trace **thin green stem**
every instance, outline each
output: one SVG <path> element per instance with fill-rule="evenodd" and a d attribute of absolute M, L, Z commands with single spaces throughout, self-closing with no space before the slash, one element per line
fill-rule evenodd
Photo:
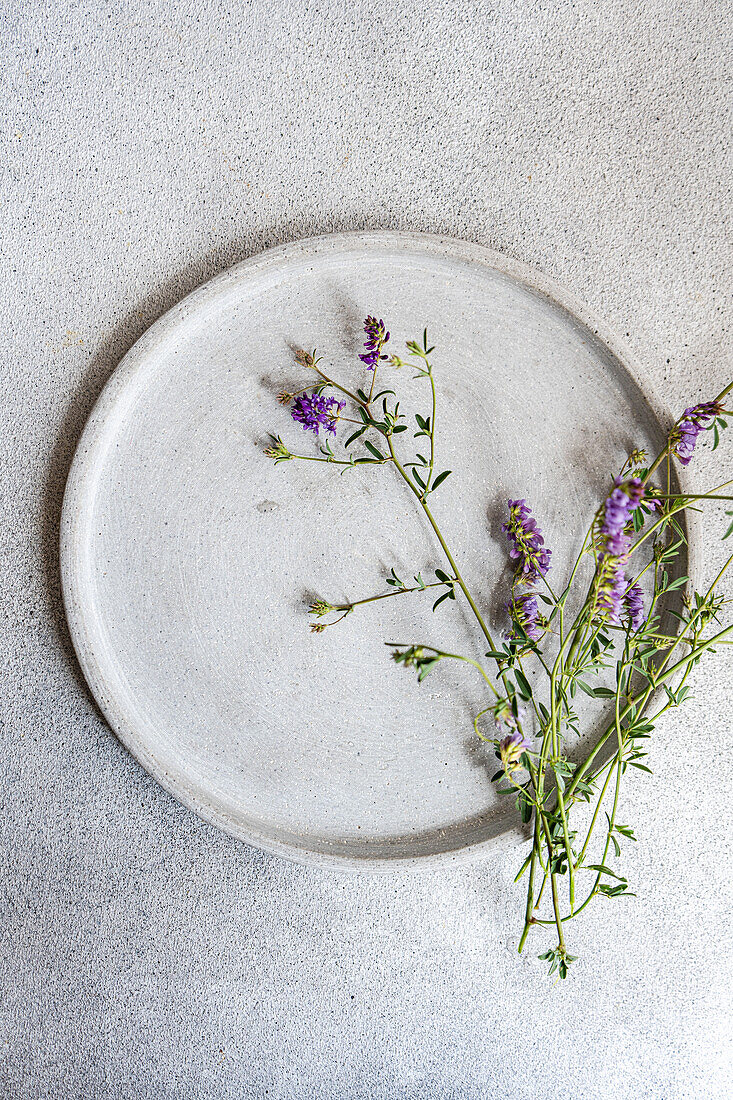
<path fill-rule="evenodd" d="M 430 460 L 425 492 L 422 497 L 426 496 L 430 489 L 433 474 L 434 462 L 434 453 L 436 406 L 436 392 L 434 379 L 429 365 L 426 359 L 426 365 L 430 382 L 432 395 L 432 408 L 430 424 Z"/>
<path fill-rule="evenodd" d="M 412 483 L 408 475 L 396 456 L 391 435 L 386 435 L 390 456 L 400 474 L 414 496 L 418 499 L 429 522 L 453 571 L 455 578 L 467 600 L 491 649 L 495 650 L 494 642 L 489 630 L 465 582 L 437 523 L 433 516 L 427 503 L 422 497 L 419 491 Z"/>
<path fill-rule="evenodd" d="M 388 458 L 385 458 L 380 462 L 376 459 L 372 462 L 362 464 L 344 460 L 339 460 L 334 458 L 313 456 L 309 456 L 291 453 L 290 457 L 298 460 L 328 463 L 336 465 L 348 466 L 371 465 L 382 464 L 392 461 Z"/>
<path fill-rule="evenodd" d="M 420 586 L 396 588 L 392 591 L 379 594 L 374 596 L 353 601 L 347 604 L 341 604 L 333 605 L 333 611 L 346 610 L 350 610 L 357 606 L 397 596 L 415 592 L 424 591 L 430 588 L 439 587 L 443 587 L 445 582 L 437 581 Z"/>
<path fill-rule="evenodd" d="M 317 373 L 325 382 L 339 390 L 347 396 L 359 406 L 365 407 L 366 403 L 360 399 L 357 395 L 350 390 L 346 388 L 329 377 L 316 365 L 313 368 Z"/>
<path fill-rule="evenodd" d="M 525 922 L 523 931 L 518 946 L 518 953 L 521 954 L 531 927 L 533 917 L 534 899 L 534 887 L 537 859 L 537 850 L 539 842 L 539 822 L 538 813 L 535 813 L 535 817 L 533 833 L 533 841 L 530 865 L 530 870 L 525 913 Z"/>

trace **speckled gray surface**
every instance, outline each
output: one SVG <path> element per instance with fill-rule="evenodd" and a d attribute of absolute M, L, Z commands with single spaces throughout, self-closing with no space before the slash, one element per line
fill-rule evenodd
<path fill-rule="evenodd" d="M 444 233 L 495 246 L 563 281 L 623 336 L 663 396 L 681 406 L 721 388 L 730 368 L 726 219 L 729 207 L 725 68 L 731 41 L 723 7 L 713 3 L 502 3 L 169 4 L 3 3 L 3 401 L 2 884 L 2 978 L 0 1084 L 7 1097 L 214 1098 L 528 1098 L 550 1100 L 723 1097 L 730 1070 L 731 828 L 723 807 L 731 789 L 730 667 L 720 653 L 698 673 L 696 701 L 660 726 L 651 750 L 655 774 L 629 789 L 625 813 L 642 838 L 626 864 L 640 897 L 595 911 L 574 932 L 579 962 L 563 987 L 548 982 L 533 955 L 517 961 L 513 854 L 499 853 L 472 869 L 375 878 L 306 870 L 244 848 L 176 805 L 130 758 L 95 711 L 73 661 L 60 605 L 56 545 L 62 489 L 73 448 L 96 394 L 121 356 L 156 317 L 202 280 L 270 244 L 344 228 L 405 228 Z M 717 536 L 704 545 L 707 572 L 723 559 Z M 700 456 L 694 476 L 703 487 L 714 473 L 710 457 Z"/>

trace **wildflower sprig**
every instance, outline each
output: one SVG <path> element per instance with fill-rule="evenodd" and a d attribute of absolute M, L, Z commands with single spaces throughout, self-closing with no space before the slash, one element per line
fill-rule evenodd
<path fill-rule="evenodd" d="M 366 375 L 365 385 L 350 390 L 325 372 L 318 352 L 296 352 L 296 363 L 318 375 L 315 383 L 277 396 L 300 427 L 318 438 L 317 453 L 299 453 L 274 434 L 264 452 L 277 464 L 296 460 L 324 462 L 346 469 L 388 465 L 407 486 L 432 529 L 447 565 L 426 582 L 420 570 L 407 583 L 391 568 L 383 592 L 346 602 L 317 597 L 310 602 L 311 630 L 319 634 L 367 604 L 437 589 L 433 610 L 448 601 L 464 600 L 476 621 L 481 643 L 474 657 L 420 643 L 387 643 L 397 666 L 415 671 L 420 683 L 445 660 L 465 662 L 478 673 L 488 697 L 472 721 L 476 738 L 493 745 L 499 767 L 492 779 L 498 794 L 513 796 L 519 817 L 530 833 L 530 848 L 514 881 L 527 877 L 524 918 L 518 946 L 522 952 L 531 932 L 555 931 L 556 943 L 538 956 L 562 979 L 576 958 L 566 950 L 565 927 L 597 898 L 630 897 L 634 892 L 617 865 L 625 846 L 638 840 L 632 828 L 618 821 L 625 779 L 650 773 L 647 745 L 661 716 L 690 698 L 689 674 L 706 653 L 733 642 L 733 624 L 726 624 L 727 603 L 719 587 L 733 560 L 732 554 L 708 589 L 697 592 L 681 569 L 687 546 L 682 514 L 711 500 L 733 501 L 728 480 L 705 493 L 682 493 L 675 487 L 674 462 L 689 465 L 702 434 L 711 433 L 715 451 L 732 412 L 724 406 L 733 382 L 715 398 L 687 408 L 673 426 L 660 453 L 650 461 L 643 449 L 633 449 L 599 503 L 563 588 L 548 580 L 552 553 L 525 498 L 510 500 L 503 528 L 513 573 L 505 604 L 508 626 L 496 642 L 427 499 L 451 476 L 436 466 L 437 392 L 428 337 L 407 341 L 405 357 L 384 350 L 390 338 L 384 322 L 375 315 L 364 320 L 365 345 L 359 357 Z M 392 383 L 377 382 L 378 372 L 413 367 L 413 379 L 429 385 L 429 407 L 407 419 Z M 569 751 L 588 725 L 601 732 L 579 761 Z M 733 522 L 721 537 L 733 535 Z"/>

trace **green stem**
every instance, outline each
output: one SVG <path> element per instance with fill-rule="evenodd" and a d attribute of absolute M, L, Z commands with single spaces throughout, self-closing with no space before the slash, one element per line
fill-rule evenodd
<path fill-rule="evenodd" d="M 386 436 L 391 458 L 400 474 L 412 493 L 418 500 L 434 532 L 453 571 L 454 576 L 469 604 L 489 645 L 491 650 L 495 650 L 494 642 L 489 630 L 464 580 L 449 548 L 426 502 L 412 483 L 408 475 L 396 456 L 391 435 Z"/>
<path fill-rule="evenodd" d="M 321 462 L 351 467 L 361 465 L 383 464 L 392 460 L 386 458 L 381 461 L 381 463 L 376 460 L 372 463 L 356 463 L 352 461 L 339 460 L 334 458 L 301 455 L 301 454 L 291 454 L 290 458 L 308 461 Z"/>
<path fill-rule="evenodd" d="M 434 653 L 441 658 L 455 659 L 470 664 L 478 670 L 495 697 L 499 698 L 499 694 L 483 667 L 478 661 L 460 654 L 444 651 L 432 646 L 421 643 L 416 643 L 420 648 Z M 404 643 L 399 643 L 387 642 L 386 645 L 391 648 L 400 648 Z"/>
<path fill-rule="evenodd" d="M 430 439 L 430 460 L 425 492 L 423 498 L 428 494 L 430 487 L 433 474 L 434 460 L 435 419 L 436 415 L 436 393 L 434 379 L 429 365 L 426 360 L 426 364 L 432 393 L 432 405 Z"/>
<path fill-rule="evenodd" d="M 607 776 L 597 802 L 596 806 L 588 831 L 586 838 L 576 862 L 576 870 L 582 866 L 583 859 L 587 850 L 596 822 L 599 813 L 613 772 L 613 765 L 608 770 Z"/>
<path fill-rule="evenodd" d="M 315 365 L 313 368 L 323 380 L 343 393 L 347 396 L 359 406 L 365 407 L 365 403 L 358 396 L 348 389 L 344 387 L 330 378 Z"/>
<path fill-rule="evenodd" d="M 539 841 L 539 821 L 538 814 L 535 812 L 535 817 L 533 837 L 533 843 L 530 867 L 530 872 L 525 913 L 525 925 L 518 946 L 518 954 L 522 952 L 533 921 L 534 895 L 534 886 L 536 870 L 537 856 L 537 848 Z"/>
<path fill-rule="evenodd" d="M 433 582 L 419 586 L 399 588 L 392 591 L 370 597 L 357 600 L 347 604 L 333 605 L 333 611 L 350 610 L 357 606 L 404 594 L 426 590 L 430 588 L 444 586 L 444 582 Z"/>

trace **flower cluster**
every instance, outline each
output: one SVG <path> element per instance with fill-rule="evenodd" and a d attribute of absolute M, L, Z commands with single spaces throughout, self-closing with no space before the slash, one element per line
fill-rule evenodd
<path fill-rule="evenodd" d="M 292 460 L 294 456 L 279 436 L 270 435 L 271 444 L 264 450 L 265 456 L 275 459 L 275 465 L 283 461 Z"/>
<path fill-rule="evenodd" d="M 506 773 L 510 773 L 521 767 L 521 758 L 523 754 L 531 749 L 531 745 L 526 736 L 518 730 L 514 730 L 498 742 L 497 748 L 499 757 Z"/>
<path fill-rule="evenodd" d="M 506 535 L 510 545 L 509 554 L 517 563 L 516 583 L 528 585 L 536 583 L 540 578 L 545 576 L 550 567 L 551 551 L 544 546 L 543 536 L 524 499 L 508 501 L 509 519 L 501 528 Z"/>
<path fill-rule="evenodd" d="M 320 598 L 316 598 L 311 604 L 309 608 L 309 613 L 317 617 L 322 617 L 330 613 L 335 610 L 334 606 Z"/>
<path fill-rule="evenodd" d="M 601 552 L 599 560 L 597 608 L 610 625 L 620 625 L 623 611 L 627 609 L 634 630 L 634 622 L 641 623 L 643 615 L 643 598 L 638 585 L 629 586 L 624 569 L 630 547 L 630 537 L 626 529 L 632 513 L 636 510 L 644 496 L 644 485 L 638 477 L 633 477 L 623 482 L 618 478 L 614 489 L 604 503 L 604 516 L 600 531 Z"/>
<path fill-rule="evenodd" d="M 386 355 L 381 354 L 383 346 L 389 341 L 390 333 L 385 330 L 384 320 L 368 315 L 364 322 L 364 331 L 367 337 L 364 344 L 365 352 L 358 357 L 365 364 L 368 370 L 374 370 L 380 358 L 387 359 Z"/>
<path fill-rule="evenodd" d="M 514 596 L 510 602 L 506 604 L 506 610 L 527 637 L 535 641 L 539 639 L 542 633 L 539 609 L 536 595 L 532 593 L 526 593 L 518 596 Z"/>
<path fill-rule="evenodd" d="M 673 452 L 683 465 L 688 465 L 693 455 L 698 435 L 709 427 L 711 423 L 722 411 L 721 403 L 711 400 L 686 409 L 672 433 Z"/>
<path fill-rule="evenodd" d="M 644 621 L 644 613 L 643 594 L 640 586 L 636 583 L 632 583 L 624 593 L 624 598 L 626 611 L 631 629 L 637 631 Z"/>
<path fill-rule="evenodd" d="M 301 424 L 304 430 L 309 430 L 318 435 L 320 426 L 335 435 L 335 422 L 345 405 L 345 401 L 339 401 L 333 397 L 325 397 L 317 390 L 310 393 L 303 393 L 295 399 L 291 413 L 293 420 Z"/>

